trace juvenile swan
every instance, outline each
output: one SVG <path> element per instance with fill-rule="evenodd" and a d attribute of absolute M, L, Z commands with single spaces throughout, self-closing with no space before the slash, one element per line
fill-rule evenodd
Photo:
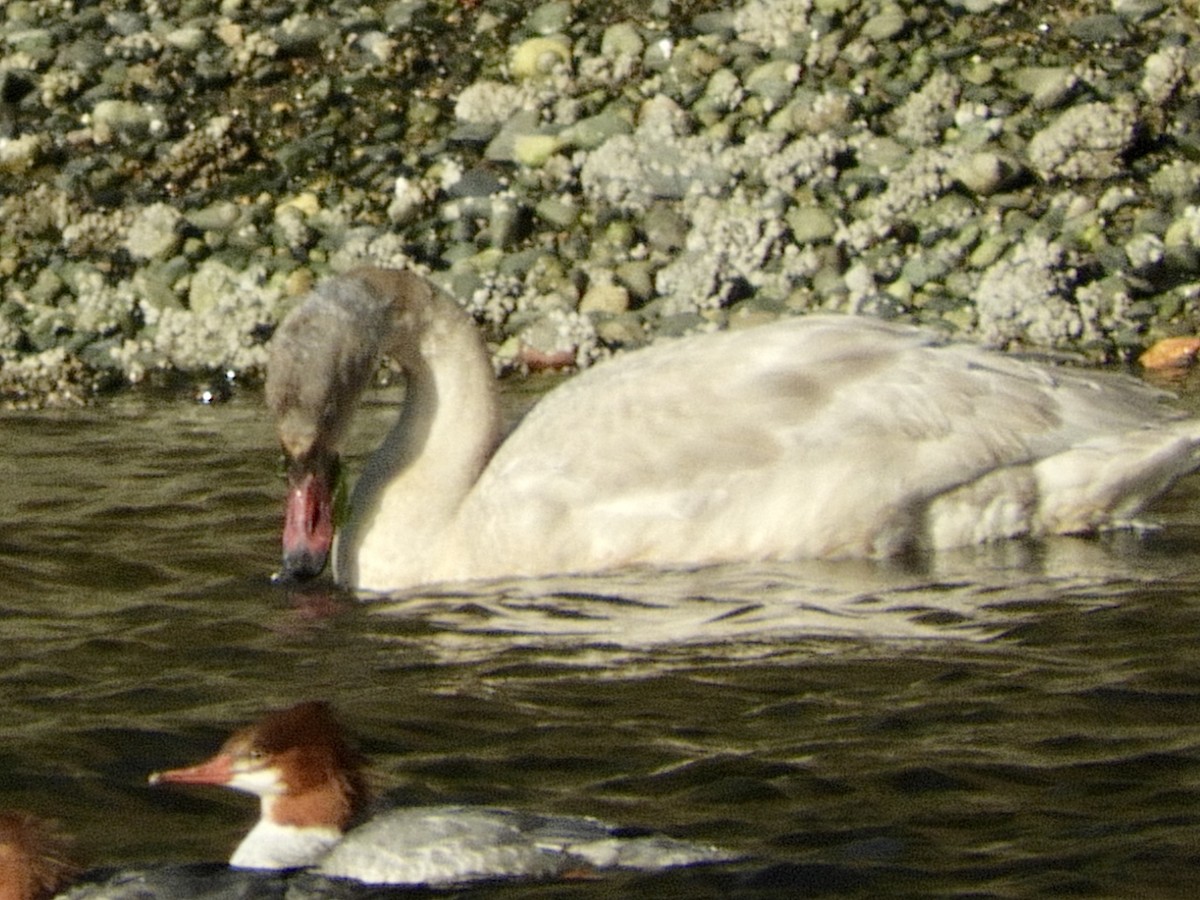
<path fill-rule="evenodd" d="M 429 583 L 493 577 L 600 571 L 635 564 L 678 566 L 741 560 L 892 555 L 912 550 L 935 550 L 1024 535 L 1084 533 L 1129 522 L 1144 504 L 1200 463 L 1200 423 L 1164 408 L 1161 393 L 1135 381 L 1042 367 L 900 325 L 847 316 L 813 316 L 662 344 L 597 365 L 554 390 L 506 437 L 502 437 L 493 371 L 475 326 L 455 303 L 413 272 L 365 268 L 323 282 L 290 313 L 271 342 L 266 394 L 288 462 L 288 498 L 283 537 L 283 578 L 308 578 L 321 572 L 332 549 L 336 580 L 361 591 L 388 591 Z M 359 396 L 385 354 L 406 372 L 407 386 L 399 421 L 364 469 L 335 542 L 333 493 L 340 443 Z"/>

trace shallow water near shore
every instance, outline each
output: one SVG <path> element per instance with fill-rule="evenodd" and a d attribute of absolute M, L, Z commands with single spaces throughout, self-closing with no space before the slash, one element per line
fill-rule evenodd
<path fill-rule="evenodd" d="M 373 761 L 377 786 L 411 802 L 470 802 L 591 816 L 725 846 L 748 857 L 737 864 L 558 884 L 498 885 L 463 893 L 497 897 L 720 896 L 1187 896 L 1195 889 L 1200 831 L 1200 479 L 1185 481 L 1159 513 L 1161 531 L 1010 545 L 908 564 L 794 564 L 501 583 L 423 591 L 368 605 L 323 585 L 294 591 L 272 585 L 283 486 L 260 397 L 248 391 L 224 405 L 206 407 L 128 395 L 88 409 L 0 415 L 0 697 L 0 805 L 53 815 L 77 836 L 80 853 L 94 864 L 223 859 L 255 815 L 253 800 L 226 792 L 148 787 L 147 773 L 207 756 L 234 727 L 268 709 L 311 697 L 332 700 Z M 377 431 L 391 414 L 377 403 L 366 427 Z"/>

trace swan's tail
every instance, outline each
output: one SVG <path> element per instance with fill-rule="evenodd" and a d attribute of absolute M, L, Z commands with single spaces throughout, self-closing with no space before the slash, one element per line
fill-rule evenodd
<path fill-rule="evenodd" d="M 1200 422 L 1186 420 L 1093 440 L 1041 461 L 1034 467 L 1039 490 L 1036 530 L 1040 533 L 1083 533 L 1138 524 L 1135 517 L 1180 478 L 1200 467 Z"/>
<path fill-rule="evenodd" d="M 925 542 L 930 549 L 948 549 L 1026 535 L 1079 534 L 1142 525 L 1135 517 L 1175 482 L 1200 467 L 1200 421 L 1182 420 L 1096 438 L 1030 464 L 1003 467 L 934 499 L 925 515 Z"/>

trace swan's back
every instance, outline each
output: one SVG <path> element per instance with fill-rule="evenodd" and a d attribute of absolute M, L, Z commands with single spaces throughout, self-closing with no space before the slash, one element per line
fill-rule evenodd
<path fill-rule="evenodd" d="M 664 345 L 626 355 L 582 374 L 549 394 L 503 443 L 462 505 L 440 577 L 588 570 L 635 563 L 688 564 L 748 559 L 890 555 L 914 548 L 944 548 L 1017 535 L 1085 531 L 1125 522 L 1150 498 L 1197 464 L 1200 423 L 1181 418 L 1162 403 L 1164 394 L 1128 378 L 1041 367 L 965 344 L 948 343 L 932 332 L 860 318 L 815 316 Z"/>

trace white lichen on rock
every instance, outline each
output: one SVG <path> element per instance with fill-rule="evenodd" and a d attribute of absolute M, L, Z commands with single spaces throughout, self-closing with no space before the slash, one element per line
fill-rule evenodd
<path fill-rule="evenodd" d="M 569 354 L 574 365 L 579 368 L 585 368 L 599 356 L 599 343 L 594 324 L 588 316 L 575 311 L 555 308 L 550 310 L 535 323 L 521 333 L 520 338 L 522 344 L 549 358 Z"/>
<path fill-rule="evenodd" d="M 266 361 L 263 331 L 278 321 L 284 292 L 283 278 L 268 279 L 265 268 L 258 264 L 239 272 L 216 260 L 208 260 L 199 265 L 191 278 L 188 308 L 142 305 L 142 312 L 146 327 L 136 341 L 129 342 L 113 357 L 122 362 L 129 377 L 148 368 L 173 368 L 186 371 L 227 369 L 239 372 L 260 372 Z"/>
<path fill-rule="evenodd" d="M 1160 105 L 1168 101 L 1187 75 L 1186 61 L 1187 55 L 1186 47 L 1180 45 L 1171 45 L 1151 54 L 1146 58 L 1143 68 L 1143 77 L 1139 87 L 1152 105 Z"/>
<path fill-rule="evenodd" d="M 71 69 L 51 68 L 42 75 L 38 85 L 40 101 L 44 107 L 51 108 L 65 100 L 74 96 L 80 91 L 84 84 L 83 79 L 79 72 Z"/>
<path fill-rule="evenodd" d="M 708 134 L 687 135 L 687 116 L 673 100 L 661 95 L 644 104 L 641 121 L 633 135 L 614 135 L 586 157 L 580 170 L 580 183 L 590 200 L 633 212 L 643 212 L 655 199 L 680 199 L 690 195 L 719 195 L 728 189 L 731 173 L 721 158 L 722 143 Z"/>
<path fill-rule="evenodd" d="M 0 171 L 12 173 L 22 173 L 32 168 L 39 154 L 42 144 L 42 139 L 35 135 L 26 135 L 19 137 L 0 137 Z"/>
<path fill-rule="evenodd" d="M 1031 235 L 1019 243 L 983 273 L 974 295 L 980 338 L 988 344 L 1001 347 L 1016 343 L 1025 343 L 1050 347 L 1064 346 L 1081 336 L 1083 324 L 1079 309 L 1069 295 L 1075 272 L 1065 265 L 1065 255 L 1061 246 L 1039 235 Z"/>
<path fill-rule="evenodd" d="M 792 40 L 794 35 L 807 30 L 813 0 L 753 0 L 734 11 L 733 26 L 739 39 L 770 49 L 784 47 Z"/>
<path fill-rule="evenodd" d="M 934 143 L 953 121 L 960 92 L 959 80 L 948 71 L 938 71 L 933 74 L 920 89 L 908 96 L 905 101 L 893 114 L 896 137 L 913 146 L 925 146 Z"/>
<path fill-rule="evenodd" d="M 161 54 L 164 44 L 159 36 L 149 31 L 140 31 L 130 34 L 119 34 L 106 41 L 105 50 L 106 55 L 118 58 L 127 61 L 142 61 L 150 59 Z"/>
<path fill-rule="evenodd" d="M 133 314 L 137 303 L 135 292 L 127 280 L 114 285 L 107 282 L 103 273 L 94 267 L 82 264 L 72 272 L 70 281 L 75 300 L 71 307 L 74 316 L 73 329 L 75 333 L 106 335 L 115 331 L 128 322 Z"/>
<path fill-rule="evenodd" d="M 799 184 L 829 183 L 836 179 L 837 171 L 833 164 L 835 159 L 846 151 L 847 145 L 844 139 L 828 134 L 801 137 L 775 152 L 756 156 L 755 160 L 760 167 L 761 177 L 768 185 L 786 193 L 793 192 Z"/>
<path fill-rule="evenodd" d="M 1116 176 L 1122 171 L 1121 158 L 1133 141 L 1138 120 L 1135 108 L 1128 102 L 1094 102 L 1071 107 L 1031 138 L 1027 147 L 1028 159 L 1033 168 L 1047 181 L 1066 180 L 1101 179 Z"/>
<path fill-rule="evenodd" d="M 294 253 L 301 253 L 309 244 L 312 240 L 313 231 L 308 225 L 308 217 L 303 209 L 295 203 L 283 203 L 276 206 L 273 212 L 273 225 L 278 241 Z"/>
<path fill-rule="evenodd" d="M 123 244 L 132 218 L 132 210 L 115 209 L 110 211 L 98 210 L 80 214 L 61 224 L 61 241 L 64 248 L 79 257 L 83 257 L 94 252 Z"/>
<path fill-rule="evenodd" d="M 1152 268 L 1163 260 L 1165 253 L 1165 246 L 1161 238 L 1151 233 L 1140 233 L 1132 237 L 1125 245 L 1125 251 L 1131 266 L 1134 270 L 1143 270 Z"/>
<path fill-rule="evenodd" d="M 392 200 L 387 210 L 389 220 L 397 224 L 406 224 L 416 218 L 429 201 L 432 193 L 431 187 L 421 178 L 410 178 L 402 175 L 395 178 Z"/>
<path fill-rule="evenodd" d="M 1164 236 L 1164 242 L 1168 247 L 1200 249 L 1200 206 L 1188 204 L 1169 226 Z"/>
<path fill-rule="evenodd" d="M 159 202 L 143 208 L 135 212 L 125 237 L 124 244 L 132 257 L 141 260 L 159 259 L 169 257 L 178 247 L 181 239 L 180 230 L 183 218 L 180 212 L 171 205 Z"/>
<path fill-rule="evenodd" d="M 475 82 L 462 90 L 455 103 L 455 116 L 459 121 L 475 124 L 502 125 L 519 111 L 538 109 L 537 93 L 525 87 L 486 79 Z"/>
<path fill-rule="evenodd" d="M 683 254 L 657 272 L 656 289 L 664 299 L 664 312 L 671 314 L 718 308 L 727 302 L 738 279 L 756 287 L 761 281 L 763 264 L 776 248 L 786 232 L 786 226 L 777 211 L 748 200 L 738 191 L 728 200 L 700 197 L 691 208 L 691 225 Z"/>
<path fill-rule="evenodd" d="M 518 301 L 525 287 L 522 280 L 512 275 L 489 272 L 481 276 L 479 287 L 463 300 L 463 305 L 477 320 L 493 326 L 502 326 L 517 307 Z"/>
<path fill-rule="evenodd" d="M 1158 170 L 1151 174 L 1148 180 L 1148 186 L 1153 193 L 1168 200 L 1185 199 L 1195 196 L 1200 192 L 1200 164 L 1180 159 L 1172 159 L 1163 164 Z"/>
<path fill-rule="evenodd" d="M 405 249 L 406 241 L 402 235 L 390 232 L 380 233 L 369 227 L 361 227 L 351 231 L 340 247 L 330 255 L 329 262 L 333 271 L 344 271 L 360 265 L 367 265 L 389 268 L 403 269 L 410 268 L 422 271 L 422 267 L 416 266 Z"/>
<path fill-rule="evenodd" d="M 227 18 L 221 17 L 211 31 L 228 49 L 231 66 L 238 74 L 247 74 L 257 60 L 274 58 L 279 51 L 279 46 L 270 36 L 258 31 L 251 31 L 247 33 L 244 26 Z"/>
<path fill-rule="evenodd" d="M 0 402 L 6 408 L 37 408 L 47 406 L 82 406 L 95 387 L 81 362 L 62 347 L 54 347 L 37 353 L 25 354 L 0 353 Z"/>
<path fill-rule="evenodd" d="M 1112 277 L 1080 286 L 1075 289 L 1074 295 L 1082 326 L 1081 340 L 1090 342 L 1103 341 L 1116 330 L 1136 327 L 1130 314 L 1134 301 L 1122 279 Z"/>
<path fill-rule="evenodd" d="M 957 159 L 952 153 L 938 149 L 929 148 L 915 151 L 904 167 L 897 172 L 884 172 L 888 179 L 887 185 L 883 192 L 865 201 L 863 213 L 846 227 L 839 230 L 837 241 L 856 251 L 860 252 L 889 236 L 898 225 L 951 188 L 953 181 L 949 173 Z"/>
<path fill-rule="evenodd" d="M 98 144 L 107 144 L 118 139 L 133 140 L 164 133 L 166 129 L 165 117 L 162 110 L 157 106 L 116 99 L 105 99 L 97 102 L 87 118 L 93 140 Z"/>

